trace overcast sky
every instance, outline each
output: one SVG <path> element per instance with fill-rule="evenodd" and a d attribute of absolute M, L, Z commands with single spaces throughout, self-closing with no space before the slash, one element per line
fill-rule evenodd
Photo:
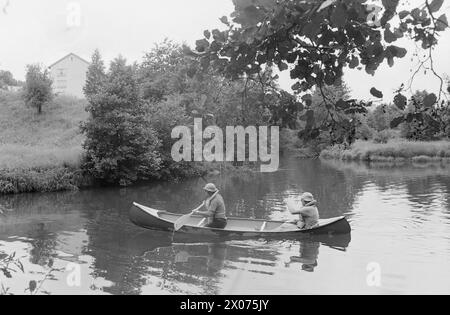
<path fill-rule="evenodd" d="M 89 60 L 94 49 L 99 48 L 104 58 L 109 61 L 120 53 L 130 61 L 140 61 L 144 53 L 150 49 L 155 42 L 160 42 L 166 37 L 180 43 L 184 42 L 193 46 L 196 40 L 201 38 L 204 30 L 222 27 L 219 18 L 232 12 L 233 8 L 232 0 L 83 0 L 76 1 L 61 0 L 0 0 L 0 69 L 9 70 L 19 79 L 24 79 L 26 64 L 39 62 L 48 66 L 71 51 Z M 370 98 L 370 88 L 376 87 L 384 92 L 386 100 L 390 100 L 393 92 L 403 83 L 407 84 L 413 70 L 417 64 L 417 60 L 411 61 L 414 46 L 408 43 L 406 47 L 410 52 L 410 56 L 398 62 L 394 68 L 383 66 L 374 78 L 361 71 L 346 71 L 345 78 L 355 98 Z M 450 74 L 450 32 L 447 31 L 435 53 L 436 58 L 435 66 L 440 74 Z M 425 75 L 422 71 L 413 85 L 413 89 L 426 89 L 436 92 L 440 82 L 429 73 Z M 280 84 L 287 89 L 292 85 L 288 74 L 283 74 Z M 450 1 L 445 1 L 445 12 L 450 13 Z M 77 9 L 81 9 L 79 20 L 77 17 Z M 413 3 L 423 0 L 409 0 Z"/>

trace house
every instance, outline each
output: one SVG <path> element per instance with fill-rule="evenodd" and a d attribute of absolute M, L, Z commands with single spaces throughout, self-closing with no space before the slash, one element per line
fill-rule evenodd
<path fill-rule="evenodd" d="M 73 96 L 81 98 L 84 98 L 83 88 L 85 85 L 88 68 L 90 64 L 89 62 L 73 53 L 70 54 L 57 61 L 49 67 L 52 80 L 53 80 L 53 89 L 56 94 L 60 94 Z"/>
<path fill-rule="evenodd" d="M 22 90 L 22 86 L 6 86 L 6 90 L 12 92 L 18 92 Z"/>

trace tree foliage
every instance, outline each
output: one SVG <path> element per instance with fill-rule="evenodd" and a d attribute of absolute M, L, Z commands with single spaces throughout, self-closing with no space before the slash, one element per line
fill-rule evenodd
<path fill-rule="evenodd" d="M 196 41 L 196 53 L 200 57 L 202 66 L 206 69 L 213 67 L 233 79 L 255 76 L 267 66 L 277 66 L 280 71 L 289 70 L 291 78 L 297 81 L 293 87 L 296 92 L 307 95 L 303 98 L 307 118 L 307 122 L 303 136 L 308 137 L 317 136 L 315 116 L 307 104 L 311 98 L 310 91 L 334 85 L 342 77 L 345 68 L 364 70 L 373 76 L 382 63 L 387 62 L 392 68 L 396 59 L 406 57 L 407 50 L 394 44 L 398 39 L 406 37 L 421 44 L 423 48 L 431 51 L 438 41 L 439 33 L 448 28 L 447 17 L 438 13 L 442 6 L 443 0 L 423 1 L 420 5 L 407 10 L 400 11 L 399 7 L 400 1 L 335 0 L 320 1 L 312 0 L 277 0 L 234 0 L 235 9 L 230 18 L 226 17 L 220 18 L 228 29 L 222 30 L 205 31 L 203 39 Z M 351 100 L 340 99 L 328 106 L 350 108 L 356 112 L 367 112 L 365 104 Z M 383 98 L 383 93 L 374 87 L 370 91 L 375 98 Z M 401 88 L 397 97 L 398 103 L 405 103 Z M 379 5 L 380 11 L 378 16 L 374 5 Z M 325 132 L 332 131 L 333 126 L 330 126 Z"/>
<path fill-rule="evenodd" d="M 83 91 L 87 99 L 89 99 L 94 96 L 98 94 L 102 89 L 105 83 L 106 77 L 105 66 L 100 53 L 99 50 L 95 50 L 94 54 L 92 56 L 92 60 L 90 65 L 88 69 L 85 86 L 84 85 Z"/>
<path fill-rule="evenodd" d="M 42 113 L 42 107 L 46 104 L 52 100 L 53 96 L 52 85 L 52 81 L 49 72 L 40 65 L 35 64 L 33 65 L 28 65 L 27 68 L 25 90 L 24 96 L 26 104 L 37 109 L 39 115 Z"/>
<path fill-rule="evenodd" d="M 391 123 L 391 127 L 395 128 L 401 125 L 402 133 L 403 137 L 413 140 L 422 140 L 427 141 L 434 140 L 445 137 L 446 138 L 450 137 L 450 102 L 442 100 L 440 102 L 435 94 L 424 91 L 418 91 L 412 98 L 408 105 Z"/>
<path fill-rule="evenodd" d="M 402 110 L 396 106 L 392 104 L 388 105 L 384 104 L 378 106 L 372 111 L 368 115 L 368 122 L 369 126 L 379 132 L 390 129 L 391 127 L 391 123 L 394 119 L 402 114 Z M 402 108 L 405 109 L 405 107 Z"/>
<path fill-rule="evenodd" d="M 18 81 L 14 79 L 14 78 L 11 72 L 10 71 L 0 70 L 0 89 L 3 89 L 9 86 L 16 86 L 18 85 Z"/>
<path fill-rule="evenodd" d="M 150 126 L 150 122 L 146 120 L 145 108 L 139 94 L 139 90 L 133 67 L 126 65 L 126 61 L 120 57 L 112 62 L 103 87 L 97 94 L 90 97 L 88 111 L 91 115 L 88 121 L 81 127 L 87 138 L 84 144 L 86 152 L 86 161 L 83 169 L 96 178 L 112 184 L 128 185 L 137 181 L 158 177 L 161 160 L 159 154 L 160 142 L 155 132 Z"/>

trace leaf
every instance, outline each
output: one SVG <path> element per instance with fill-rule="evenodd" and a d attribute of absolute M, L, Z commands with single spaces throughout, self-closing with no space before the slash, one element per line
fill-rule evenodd
<path fill-rule="evenodd" d="M 401 11 L 399 14 L 399 18 L 402 19 L 406 18 L 410 13 L 409 11 L 403 10 L 405 11 Z"/>
<path fill-rule="evenodd" d="M 307 107 L 310 107 L 312 104 L 312 96 L 311 94 L 307 94 L 303 96 L 302 95 L 302 99 L 305 103 Z"/>
<path fill-rule="evenodd" d="M 387 47 L 387 51 L 388 49 L 392 54 L 394 56 L 398 58 L 404 58 L 406 56 L 407 52 L 408 51 L 404 48 L 403 48 L 396 46 L 392 46 L 394 45 Z"/>
<path fill-rule="evenodd" d="M 209 30 L 205 30 L 204 32 L 204 36 L 208 39 L 210 39 L 211 35 L 211 32 Z"/>
<path fill-rule="evenodd" d="M 390 24 L 388 24 L 385 30 L 384 34 L 384 38 L 387 43 L 392 43 L 396 41 L 397 39 L 396 35 L 392 32 L 391 31 L 388 25 Z"/>
<path fill-rule="evenodd" d="M 331 17 L 331 21 L 334 26 L 339 27 L 343 27 L 346 25 L 348 16 L 347 17 L 347 12 L 343 7 L 342 5 L 338 6 L 337 6 L 333 13 Z"/>
<path fill-rule="evenodd" d="M 220 21 L 224 24 L 228 26 L 230 26 L 230 22 L 228 21 L 228 17 L 224 16 L 221 18 L 220 17 Z"/>
<path fill-rule="evenodd" d="M 375 97 L 382 99 L 383 97 L 383 93 L 375 88 L 372 88 L 370 91 L 371 94 Z"/>
<path fill-rule="evenodd" d="M 325 9 L 330 6 L 336 2 L 338 1 L 336 0 L 328 0 L 324 1 L 320 7 L 317 12 L 319 12 Z"/>
<path fill-rule="evenodd" d="M 445 14 L 441 15 L 443 16 L 440 16 L 436 23 L 436 30 L 440 32 L 445 31 L 448 26 L 448 22 L 447 18 Z"/>
<path fill-rule="evenodd" d="M 37 287 L 37 282 L 33 280 L 34 281 L 30 281 L 29 284 L 29 289 L 32 294 L 36 289 Z"/>
<path fill-rule="evenodd" d="M 349 108 L 349 106 L 350 106 L 348 102 L 344 101 L 345 100 L 341 99 L 336 103 L 336 108 L 341 110 L 345 110 Z"/>
<path fill-rule="evenodd" d="M 434 13 L 440 10 L 444 2 L 444 0 L 433 0 L 429 6 L 430 11 L 433 13 Z"/>
<path fill-rule="evenodd" d="M 360 63 L 359 64 L 359 59 L 357 57 L 353 57 L 349 64 L 349 67 L 352 69 L 354 69 L 358 67 Z"/>
<path fill-rule="evenodd" d="M 205 52 L 208 47 L 209 49 L 209 42 L 205 39 L 201 39 L 203 40 L 198 40 L 196 43 L 196 50 L 199 52 Z"/>
<path fill-rule="evenodd" d="M 282 62 L 280 62 L 278 66 L 278 67 L 280 71 L 281 72 L 282 72 L 289 69 L 289 67 L 286 63 Z"/>
<path fill-rule="evenodd" d="M 425 107 L 428 108 L 432 107 L 437 101 L 437 96 L 433 93 L 426 96 L 423 102 Z"/>
<path fill-rule="evenodd" d="M 398 127 L 398 126 L 404 122 L 405 122 L 405 118 L 402 116 L 400 117 L 398 117 L 392 120 L 390 124 L 391 129 L 394 129 Z"/>
<path fill-rule="evenodd" d="M 407 104 L 407 98 L 403 95 L 400 93 L 394 97 L 394 103 L 400 110 L 404 110 L 406 108 Z"/>

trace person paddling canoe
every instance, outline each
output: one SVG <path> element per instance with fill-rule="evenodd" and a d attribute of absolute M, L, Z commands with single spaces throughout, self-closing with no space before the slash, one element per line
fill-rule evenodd
<path fill-rule="evenodd" d="M 299 219 L 296 224 L 297 224 L 298 228 L 303 229 L 311 229 L 315 227 L 319 224 L 319 218 L 320 220 L 319 211 L 317 206 L 317 202 L 312 194 L 307 192 L 301 196 L 301 202 L 302 206 L 297 210 L 294 209 L 291 213 L 295 215 L 299 215 Z"/>
<path fill-rule="evenodd" d="M 317 207 L 317 202 L 314 197 L 311 193 L 304 193 L 301 197 L 301 206 L 299 207 L 292 205 L 288 203 L 288 208 L 292 215 L 299 215 L 299 219 L 293 220 L 288 221 L 275 230 L 278 232 L 283 232 L 281 231 L 291 230 L 293 225 L 296 225 L 300 230 L 311 229 L 315 227 L 319 224 L 319 211 Z"/>
<path fill-rule="evenodd" d="M 208 224 L 204 227 L 211 228 L 224 229 L 227 224 L 226 210 L 225 203 L 223 197 L 219 194 L 219 190 L 217 188 L 214 184 L 210 183 L 205 186 L 204 189 L 208 197 L 204 204 L 206 211 L 195 211 L 191 214 L 203 216 L 208 218 Z"/>

